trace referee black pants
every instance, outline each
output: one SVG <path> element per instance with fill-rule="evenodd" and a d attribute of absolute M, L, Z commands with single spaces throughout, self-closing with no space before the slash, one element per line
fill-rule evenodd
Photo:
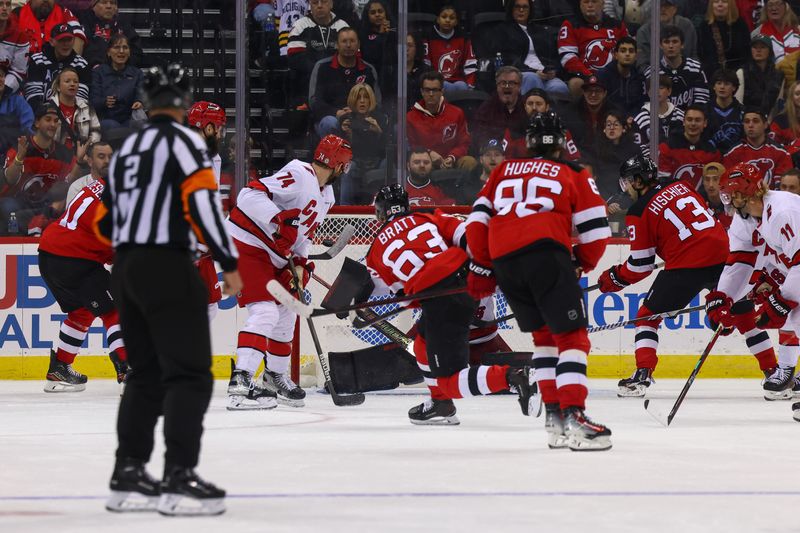
<path fill-rule="evenodd" d="M 157 247 L 131 247 L 118 250 L 112 274 L 112 293 L 119 309 L 121 329 L 128 352 L 128 361 L 132 369 L 120 405 L 117 424 L 119 444 L 116 454 L 117 458 L 132 458 L 148 462 L 154 446 L 154 428 L 159 416 L 164 415 L 165 467 L 193 467 L 197 465 L 203 428 L 202 422 L 212 394 L 211 347 L 207 307 L 207 292 L 187 251 Z"/>

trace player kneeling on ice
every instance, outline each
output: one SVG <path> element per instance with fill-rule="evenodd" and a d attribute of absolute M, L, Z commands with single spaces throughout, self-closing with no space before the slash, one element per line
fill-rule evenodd
<path fill-rule="evenodd" d="M 469 292 L 476 299 L 493 293 L 498 284 L 504 293 L 522 331 L 531 332 L 536 346 L 533 357 L 536 380 L 546 408 L 545 426 L 550 448 L 568 447 L 574 451 L 611 449 L 610 429 L 589 419 L 584 412 L 587 393 L 587 354 L 590 348 L 582 291 L 578 282 L 581 272 L 593 269 L 601 257 L 611 236 L 604 203 L 588 171 L 560 159 L 566 136 L 560 120 L 552 111 L 533 115 L 526 131 L 526 143 L 532 159 L 506 161 L 494 169 L 475 202 L 468 220 L 467 239 L 473 258 L 468 279 Z M 577 228 L 579 244 L 572 248 L 572 226 Z"/>
<path fill-rule="evenodd" d="M 626 214 L 626 224 L 631 244 L 630 255 L 625 263 L 613 266 L 602 274 L 598 280 L 601 293 L 616 292 L 647 277 L 655 268 L 655 258 L 658 254 L 665 262 L 665 268 L 659 272 L 637 313 L 638 318 L 684 308 L 701 290 L 713 288 L 718 280 L 727 256 L 728 241 L 724 227 L 705 209 L 705 201 L 684 181 L 660 181 L 656 165 L 648 158 L 638 155 L 624 162 L 620 169 L 620 187 L 635 201 Z M 657 364 L 658 330 L 662 318 L 636 322 L 635 345 L 636 369 L 631 377 L 619 381 L 618 397 L 642 397 L 653 382 L 652 376 Z M 770 348 L 766 353 L 756 354 L 764 369 L 774 365 L 774 354 Z"/>
<path fill-rule="evenodd" d="M 372 277 L 372 286 L 363 292 L 359 300 L 367 300 L 369 296 L 403 292 L 408 295 L 464 288 L 463 292 L 415 301 L 422 311 L 414 344 L 414 353 L 431 395 L 430 399 L 410 409 L 408 415 L 411 423 L 422 425 L 459 425 L 453 400 L 469 396 L 486 395 L 515 387 L 524 416 L 528 415 L 536 389 L 529 367 L 513 368 L 503 365 L 468 367 L 470 325 L 477 309 L 477 302 L 466 293 L 466 266 L 469 258 L 463 248 L 465 223 L 460 219 L 437 212 L 433 214 L 410 212 L 408 196 L 402 186 L 396 184 L 381 188 L 375 198 L 376 217 L 382 224 L 367 254 L 366 263 Z"/>
<path fill-rule="evenodd" d="M 709 315 L 725 327 L 735 326 L 735 317 L 731 312 L 732 301 L 747 290 L 757 259 L 767 259 L 780 266 L 784 277 L 782 283 L 774 282 L 768 291 L 756 292 L 756 326 L 765 329 L 781 329 L 800 334 L 800 312 L 798 305 L 800 298 L 800 197 L 789 192 L 768 190 L 766 177 L 754 166 L 746 163 L 736 165 L 722 176 L 720 183 L 720 195 L 723 202 L 737 210 L 730 231 L 730 256 L 719 281 L 718 290 L 708 296 Z M 793 404 L 794 419 L 800 421 L 800 402 Z M 791 383 L 791 370 L 788 378 L 783 386 L 788 387 Z M 770 375 L 765 386 L 772 380 Z"/>
<path fill-rule="evenodd" d="M 315 266 L 307 260 L 313 236 L 334 202 L 332 183 L 348 169 L 352 156 L 352 150 L 348 142 L 334 135 L 327 135 L 317 146 L 312 164 L 294 159 L 273 175 L 251 181 L 238 195 L 236 206 L 231 212 L 226 224 L 239 252 L 239 267 L 245 287 L 237 297 L 239 305 L 247 308 L 249 316 L 238 335 L 237 358 L 228 388 L 229 410 L 274 408 L 279 403 L 295 407 L 303 407 L 305 392 L 288 375 L 296 315 L 286 307 L 277 303 L 266 289 L 266 284 L 274 278 L 299 297 Z M 265 370 L 259 379 L 252 379 L 261 361 L 265 358 Z M 290 270 L 290 259 L 295 268 L 300 287 L 295 286 L 293 274 Z"/>

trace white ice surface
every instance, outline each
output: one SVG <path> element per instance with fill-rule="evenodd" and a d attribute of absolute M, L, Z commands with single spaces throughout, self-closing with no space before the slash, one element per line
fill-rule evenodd
<path fill-rule="evenodd" d="M 419 427 L 408 424 L 406 410 L 423 399 L 420 395 L 369 395 L 362 407 L 336 408 L 327 396 L 310 392 L 306 408 L 255 412 L 226 412 L 223 382 L 217 382 L 206 425 L 199 473 L 228 490 L 228 513 L 218 518 L 165 518 L 156 514 L 118 515 L 103 510 L 115 447 L 116 383 L 93 379 L 84 393 L 52 395 L 41 392 L 41 382 L 0 382 L 0 532 L 223 532 L 443 532 L 447 531 L 606 532 L 766 532 L 800 531 L 800 425 L 792 420 L 790 402 L 764 402 L 756 380 L 698 380 L 669 429 L 662 428 L 644 411 L 641 400 L 615 398 L 613 381 L 593 380 L 587 413 L 612 428 L 614 448 L 608 452 L 583 453 L 547 450 L 542 419 L 523 417 L 513 396 L 458 400 L 460 427 Z M 684 382 L 660 379 L 650 397 L 667 411 Z M 163 447 L 159 439 L 149 471 L 161 475 Z"/>

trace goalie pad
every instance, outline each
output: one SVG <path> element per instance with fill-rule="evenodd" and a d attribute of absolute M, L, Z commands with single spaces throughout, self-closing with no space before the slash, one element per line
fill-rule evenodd
<path fill-rule="evenodd" d="M 357 302 L 366 301 L 369 297 L 374 287 L 374 283 L 369 272 L 365 266 L 354 260 L 346 256 L 340 272 L 332 283 L 330 289 L 321 303 L 321 307 L 327 309 L 336 309 L 346 307 L 351 305 L 353 301 Z"/>
<path fill-rule="evenodd" d="M 416 362 L 415 358 L 404 349 L 393 343 L 389 343 L 349 352 L 329 352 L 329 361 L 331 377 L 334 388 L 341 393 L 350 393 L 365 392 L 396 389 L 401 383 L 408 385 L 419 383 L 423 381 L 423 375 Z"/>

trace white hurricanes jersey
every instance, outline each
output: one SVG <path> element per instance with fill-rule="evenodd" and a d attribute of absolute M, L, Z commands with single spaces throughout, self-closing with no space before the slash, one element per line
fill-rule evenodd
<path fill-rule="evenodd" d="M 243 243 L 266 250 L 276 268 L 284 268 L 288 262 L 274 251 L 274 235 L 278 229 L 278 225 L 272 222 L 276 215 L 287 210 L 300 209 L 298 237 L 292 248 L 293 254 L 300 257 L 307 257 L 311 246 L 313 236 L 335 201 L 332 187 L 328 185 L 321 189 L 316 175 L 311 165 L 299 160 L 293 160 L 275 174 L 252 181 L 238 194 L 236 207 L 232 210 L 227 222 L 227 228 L 232 237 Z"/>

